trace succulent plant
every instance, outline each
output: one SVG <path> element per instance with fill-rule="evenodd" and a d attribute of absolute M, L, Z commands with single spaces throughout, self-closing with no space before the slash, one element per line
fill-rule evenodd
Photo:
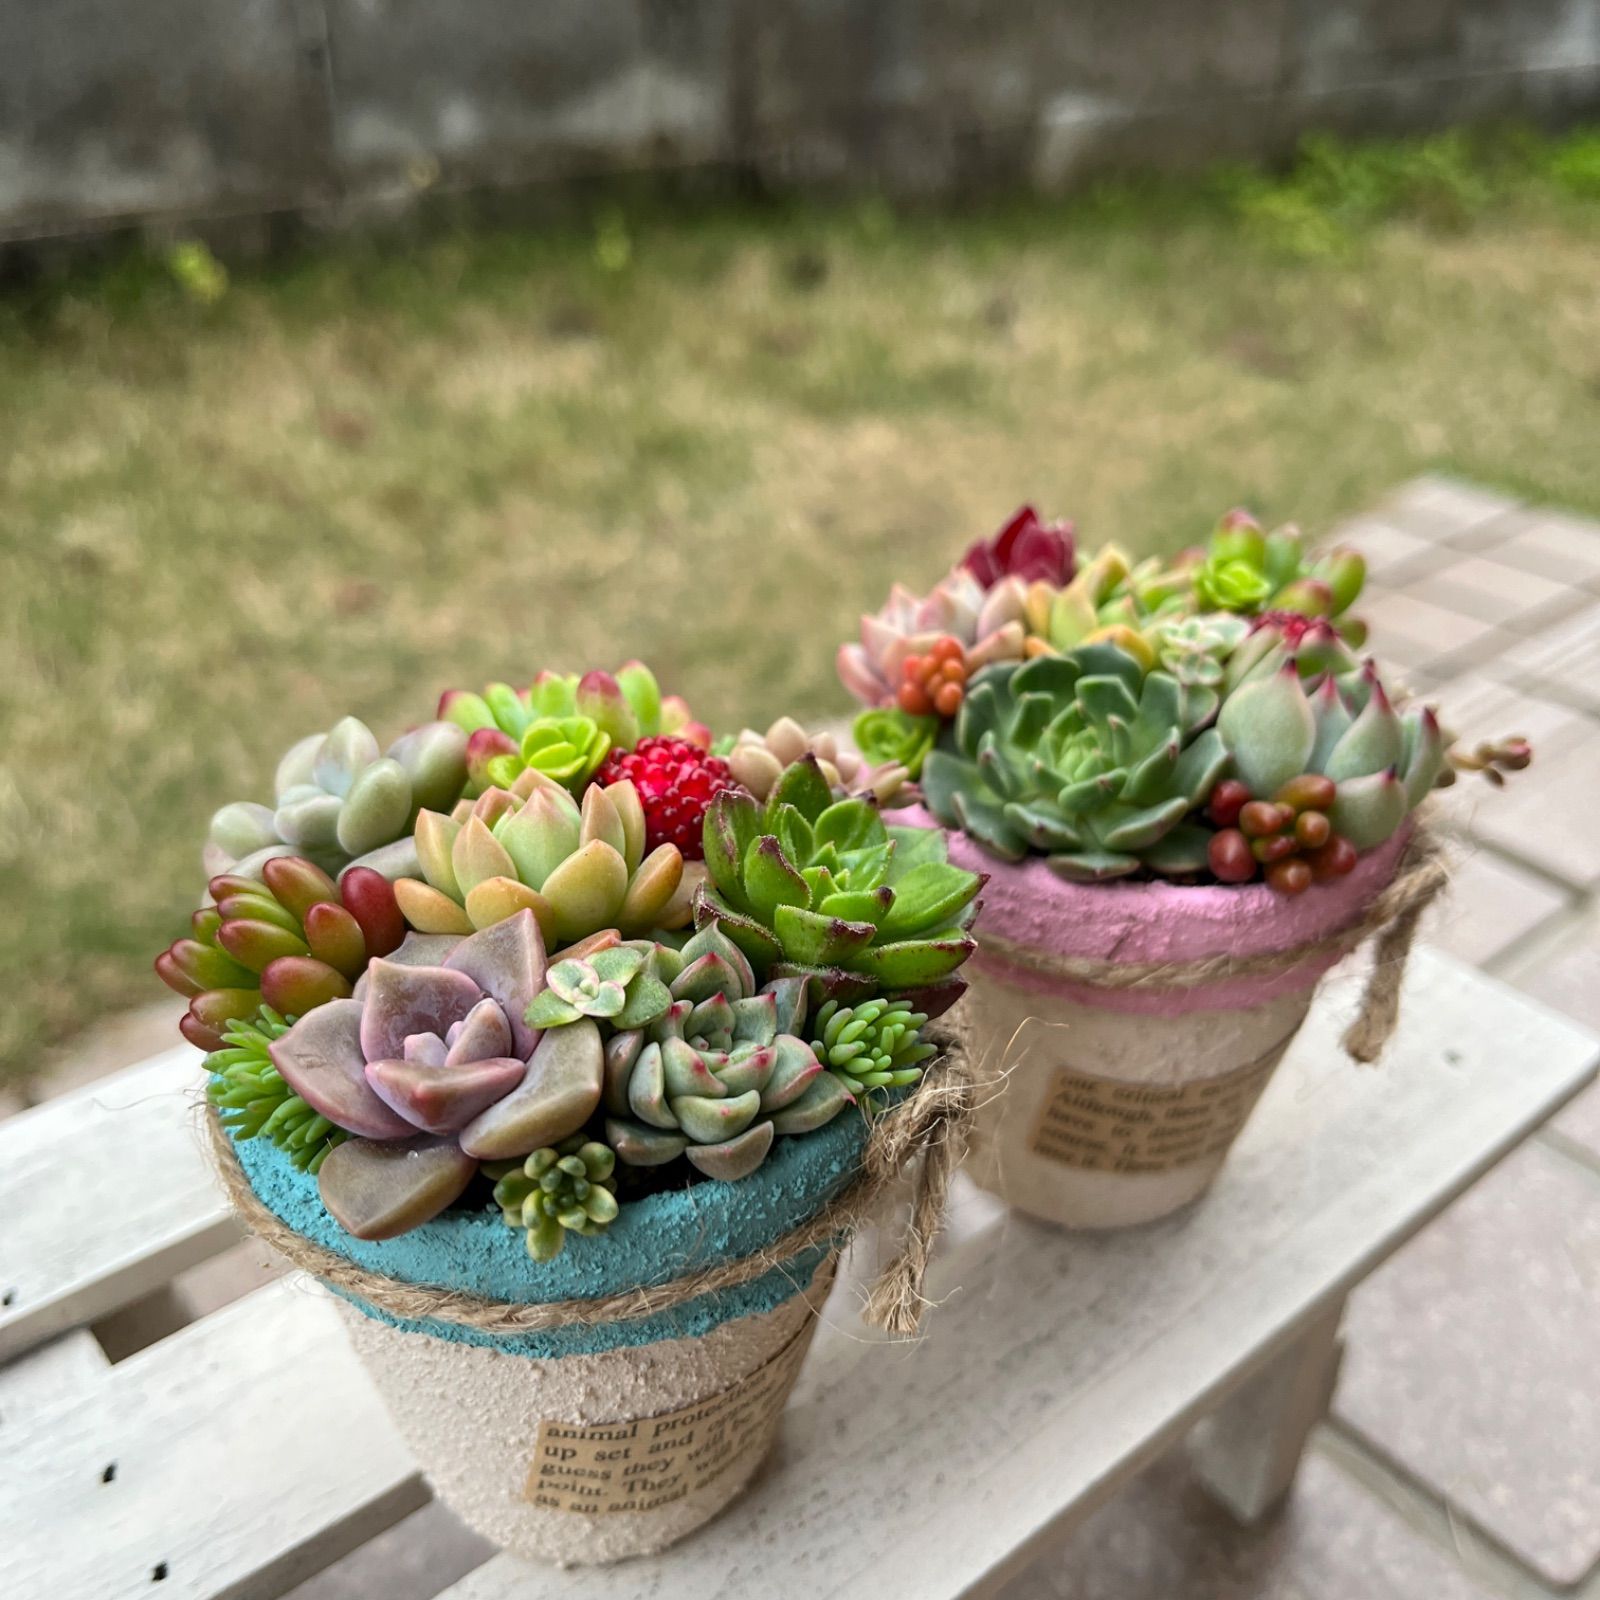
<path fill-rule="evenodd" d="M 711 924 L 684 945 L 667 1009 L 645 1028 L 620 1031 L 605 1046 L 606 1137 L 622 1161 L 637 1166 L 658 1166 L 683 1155 L 704 1175 L 730 1182 L 747 1176 L 762 1163 L 777 1135 L 809 1132 L 829 1121 L 853 1099 L 842 1080 L 827 1073 L 801 1034 L 806 1010 L 806 984 L 799 978 L 778 979 L 759 989 L 754 971 L 741 949 Z"/>
<path fill-rule="evenodd" d="M 1446 764 L 1445 742 L 1432 708 L 1414 704 L 1396 712 L 1371 662 L 1355 673 L 1325 676 L 1309 691 L 1292 657 L 1269 676 L 1251 679 L 1226 697 L 1217 720 L 1217 733 L 1232 759 L 1234 775 L 1254 799 L 1270 799 L 1292 781 L 1310 775 L 1332 780 L 1337 791 L 1325 810 L 1333 831 L 1361 852 L 1385 841 L 1435 785 Z"/>
<path fill-rule="evenodd" d="M 468 734 L 467 751 L 471 795 L 490 787 L 509 788 L 525 769 L 538 770 L 578 793 L 612 749 L 631 749 L 641 740 L 664 734 L 678 735 L 703 747 L 709 743 L 709 732 L 693 721 L 682 699 L 661 696 L 655 677 L 645 665 L 634 660 L 612 674 L 594 670 L 580 677 L 541 672 L 529 688 L 519 691 L 504 683 L 491 684 L 481 695 L 456 689 L 442 695 L 437 713 Z"/>
<path fill-rule="evenodd" d="M 532 1026 L 543 1028 L 564 1026 L 586 1015 L 621 1030 L 643 1027 L 661 1017 L 673 1000 L 666 980 L 678 972 L 681 961 L 669 947 L 641 941 L 605 948 L 589 955 L 571 956 L 553 963 L 546 974 L 546 987 L 530 1008 L 527 1019 Z M 670 970 L 663 975 L 661 963 L 670 963 Z"/>
<path fill-rule="evenodd" d="M 363 977 L 360 997 L 333 1001 L 308 1014 L 269 1046 L 272 1061 L 286 1083 L 319 1114 L 354 1136 L 332 1150 L 322 1163 L 318 1182 L 325 1206 L 348 1232 L 365 1239 L 388 1239 L 426 1222 L 459 1197 L 484 1161 L 519 1159 L 579 1132 L 599 1104 L 603 1067 L 600 1032 L 588 1017 L 542 1034 L 524 1019 L 545 980 L 545 955 L 537 921 L 526 911 L 453 944 L 438 965 L 374 960 Z"/>
<path fill-rule="evenodd" d="M 1173 677 L 1189 692 L 1192 714 L 1207 721 L 1219 705 L 1228 663 L 1252 629 L 1245 619 L 1226 613 L 1208 613 L 1197 615 L 1171 615 L 1152 624 L 1149 633 L 1158 666 Z"/>
<path fill-rule="evenodd" d="M 210 903 L 192 914 L 190 936 L 175 941 L 154 963 L 160 979 L 191 1003 L 179 1026 L 185 1038 L 206 1052 L 222 1050 L 229 1025 L 254 1017 L 263 1004 L 282 1014 L 302 1016 L 326 1002 L 347 997 L 371 958 L 391 954 L 406 934 L 393 886 L 375 869 L 349 867 L 337 883 L 315 863 L 294 856 L 273 856 L 260 863 L 260 879 L 234 874 L 214 876 L 209 885 Z"/>
<path fill-rule="evenodd" d="M 1366 562 L 1356 552 L 1346 549 L 1333 550 L 1307 566 L 1299 530 L 1287 525 L 1267 535 L 1247 512 L 1235 510 L 1222 517 L 1200 561 L 1191 570 L 1195 598 L 1202 609 L 1253 615 L 1268 611 L 1288 612 L 1334 621 L 1347 642 L 1357 647 L 1365 640 L 1365 625 L 1342 619 L 1363 588 Z"/>
<path fill-rule="evenodd" d="M 1025 582 L 1044 581 L 1060 587 L 1073 577 L 1075 549 L 1074 524 L 1069 521 L 1044 524 L 1033 507 L 1024 505 L 993 537 L 972 543 L 960 564 L 987 589 L 1012 576 Z"/>
<path fill-rule="evenodd" d="M 919 777 L 924 760 L 934 745 L 942 724 L 940 718 L 913 716 L 896 707 L 866 709 L 857 715 L 852 726 L 852 736 L 864 762 L 875 764 L 876 770 L 903 772 L 906 781 L 913 782 Z M 886 798 L 879 792 L 880 802 Z"/>
<path fill-rule="evenodd" d="M 1215 730 L 1199 727 L 1206 708 L 1169 673 L 1149 671 L 1117 645 L 1102 642 L 1061 656 L 1041 656 L 1023 666 L 992 667 L 978 677 L 954 726 L 952 740 L 929 755 L 922 774 L 926 805 L 945 826 L 957 826 L 1001 859 L 1018 860 L 1031 851 L 1045 851 L 1051 869 L 1073 881 L 1090 881 L 1123 876 L 1144 869 L 1170 876 L 1200 871 L 1206 866 L 1209 832 L 1185 819 L 1208 796 L 1227 765 L 1228 754 Z"/>
<path fill-rule="evenodd" d="M 1027 657 L 1068 652 L 1089 644 L 1108 642 L 1117 644 L 1147 669 L 1156 665 L 1156 647 L 1150 631 L 1156 622 L 1180 612 L 1190 591 L 1187 573 L 1150 560 L 1135 566 L 1119 546 L 1109 543 L 1078 568 L 1071 582 L 1062 588 L 1038 581 L 1028 587 L 1024 604 Z"/>
<path fill-rule="evenodd" d="M 1360 661 L 1330 621 L 1287 611 L 1270 611 L 1250 620 L 1246 635 L 1228 657 L 1224 673 L 1224 691 L 1230 693 L 1247 681 L 1272 675 L 1289 659 L 1293 658 L 1303 679 L 1318 680 L 1327 673 L 1342 676 L 1359 670 Z"/>
<path fill-rule="evenodd" d="M 911 722 L 926 732 L 926 747 L 916 751 L 916 739 L 899 739 L 895 748 L 913 755 L 917 768 L 938 729 L 937 718 L 910 719 L 896 709 L 861 712 L 854 731 L 860 754 L 840 746 L 831 732 L 809 733 L 792 718 L 782 717 L 762 733 L 746 728 L 735 738 L 720 740 L 713 749 L 725 759 L 733 778 L 759 800 L 766 800 L 785 768 L 808 753 L 814 755 L 826 780 L 837 795 L 868 794 L 884 806 L 899 803 L 904 797 L 904 787 L 915 775 L 909 764 L 887 750 L 893 731 Z M 862 726 L 879 727 L 872 719 L 883 719 L 883 739 L 870 751 L 861 742 Z"/>
<path fill-rule="evenodd" d="M 922 1042 L 919 1031 L 929 1018 L 906 1003 L 879 998 L 844 1008 L 831 999 L 817 1011 L 812 1028 L 814 1050 L 825 1066 L 837 1073 L 858 1096 L 910 1086 L 922 1077 L 922 1063 L 936 1054 L 935 1046 Z"/>
<path fill-rule="evenodd" d="M 1309 772 L 1290 779 L 1268 800 L 1253 799 L 1248 788 L 1237 779 L 1223 779 L 1213 792 L 1205 815 L 1218 829 L 1210 841 L 1209 862 L 1213 875 L 1222 883 L 1248 883 L 1260 872 L 1274 891 L 1290 896 L 1305 892 L 1312 884 L 1343 876 L 1353 870 L 1359 857 L 1354 844 L 1334 831 L 1330 815 L 1338 789 L 1331 779 Z"/>
<path fill-rule="evenodd" d="M 617 1157 L 608 1146 L 578 1133 L 554 1146 L 536 1150 L 520 1163 L 490 1171 L 496 1179 L 494 1195 L 507 1225 L 525 1230 L 528 1253 L 537 1261 L 546 1262 L 559 1255 L 568 1232 L 587 1237 L 603 1232 L 619 1215 L 614 1174 Z"/>
<path fill-rule="evenodd" d="M 264 1005 L 253 1018 L 236 1020 L 223 1031 L 223 1047 L 208 1054 L 203 1066 L 210 1075 L 206 1097 L 218 1112 L 222 1124 L 235 1139 L 263 1137 L 287 1153 L 295 1166 L 316 1175 L 328 1152 L 349 1137 L 292 1090 L 270 1060 L 270 1044 L 288 1032 L 294 1022 Z"/>
<path fill-rule="evenodd" d="M 449 722 L 432 722 L 402 735 L 383 754 L 371 729 L 354 717 L 345 718 L 326 734 L 313 734 L 295 744 L 280 760 L 274 780 L 274 805 L 235 801 L 214 814 L 203 858 L 207 873 L 258 877 L 264 860 L 295 854 L 336 873 L 353 862 L 375 868 L 391 879 L 414 868 L 409 840 L 419 808 L 449 809 L 459 798 L 467 781 L 465 733 Z"/>
<path fill-rule="evenodd" d="M 872 803 L 859 797 L 836 801 L 815 757 L 807 756 L 787 769 L 763 806 L 749 795 L 734 790 L 719 795 L 705 818 L 705 855 L 710 877 L 693 902 L 697 928 L 718 923 L 764 978 L 801 977 L 809 981 L 815 998 L 866 999 L 880 992 L 910 992 L 931 1015 L 943 1010 L 965 986 L 954 975 L 975 947 L 968 932 L 982 878 L 949 863 L 939 830 L 887 827 Z"/>
<path fill-rule="evenodd" d="M 645 817 L 647 849 L 674 846 L 686 860 L 700 860 L 702 853 L 702 833 L 705 811 L 716 794 L 736 784 L 727 762 L 692 742 L 672 735 L 641 739 L 631 750 L 614 750 L 598 771 L 597 781 L 608 786 L 629 781 L 637 792 Z"/>
<path fill-rule="evenodd" d="M 1020 577 L 1007 577 L 988 588 L 964 565 L 953 570 L 924 598 L 896 584 L 883 608 L 877 614 L 862 616 L 860 642 L 841 645 L 837 658 L 837 672 L 846 689 L 869 707 L 896 705 L 908 659 L 925 657 L 940 639 L 950 637 L 960 646 L 965 673 L 970 675 L 991 662 L 1021 658 L 1026 634 L 1022 618 L 1027 586 Z"/>
<path fill-rule="evenodd" d="M 685 925 L 689 918 L 688 894 L 680 894 L 685 868 L 678 848 L 667 843 L 646 854 L 646 819 L 636 790 L 628 781 L 586 789 L 581 806 L 561 784 L 529 768 L 507 789 L 490 788 L 475 800 L 459 802 L 451 816 L 425 810 L 418 816 L 415 839 L 421 879 L 403 878 L 394 885 L 400 908 L 412 927 L 424 933 L 464 935 L 527 909 L 535 914 L 547 944 L 554 947 L 612 927 L 625 936 Z"/>

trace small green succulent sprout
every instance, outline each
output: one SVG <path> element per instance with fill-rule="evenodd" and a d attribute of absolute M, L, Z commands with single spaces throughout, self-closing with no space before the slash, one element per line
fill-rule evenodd
<path fill-rule="evenodd" d="M 488 1170 L 495 1178 L 494 1197 L 508 1226 L 525 1230 L 528 1253 L 537 1261 L 548 1262 L 561 1253 L 568 1232 L 589 1237 L 603 1232 L 620 1215 L 615 1193 L 615 1154 L 608 1146 L 578 1133 L 554 1147 L 539 1148 L 520 1163 L 498 1164 Z"/>
<path fill-rule="evenodd" d="M 1266 534 L 1247 512 L 1237 509 L 1222 517 L 1201 559 L 1191 570 L 1195 601 L 1204 609 L 1252 616 L 1266 612 L 1280 612 L 1332 621 L 1349 644 L 1358 647 L 1365 640 L 1366 626 L 1344 616 L 1359 595 L 1365 580 L 1365 561 L 1355 550 L 1336 549 L 1307 564 L 1300 531 L 1288 525 Z"/>
<path fill-rule="evenodd" d="M 992 854 L 1013 862 L 1033 851 L 1045 853 L 1051 869 L 1071 881 L 1099 881 L 1146 870 L 1171 877 L 1205 869 L 1211 830 L 1186 820 L 1204 801 L 1227 767 L 1228 753 L 1214 729 L 1202 726 L 1216 693 L 1204 699 L 1164 671 L 1144 672 L 1138 660 L 1117 645 L 1099 642 L 1061 656 L 1041 656 L 1023 666 L 996 664 L 977 675 L 945 745 L 929 756 L 922 779 L 926 805 L 943 824 L 962 829 Z"/>
<path fill-rule="evenodd" d="M 908 1003 L 879 998 L 844 1008 L 831 999 L 819 1009 L 812 1023 L 813 1043 L 819 1059 L 863 1098 L 872 1091 L 905 1088 L 922 1078 L 922 1063 L 937 1054 L 936 1047 L 922 1041 L 919 1030 L 928 1022 L 926 1014 L 914 1011 Z"/>
<path fill-rule="evenodd" d="M 356 717 L 346 717 L 325 734 L 314 734 L 298 742 L 280 760 L 274 780 L 274 805 L 235 801 L 214 814 L 203 858 L 207 873 L 258 877 L 265 861 L 279 855 L 300 855 L 335 875 L 353 862 L 376 869 L 391 879 L 416 868 L 410 834 L 420 808 L 447 810 L 460 798 L 467 780 L 467 738 L 456 725 L 436 721 L 403 734 L 384 753 L 370 729 Z"/>
<path fill-rule="evenodd" d="M 681 699 L 661 696 L 656 678 L 642 662 L 627 663 L 615 675 L 595 670 L 581 676 L 541 672 L 527 689 L 519 691 L 504 683 L 491 684 L 481 695 L 455 689 L 442 695 L 437 715 L 465 731 L 470 796 L 492 787 L 510 789 L 522 772 L 534 769 L 578 793 L 612 749 L 631 750 L 640 739 L 663 733 L 700 732 Z"/>
<path fill-rule="evenodd" d="M 969 932 L 983 878 L 949 862 L 943 835 L 939 830 L 885 826 L 874 802 L 861 796 L 836 801 L 814 757 L 808 755 L 787 768 L 763 807 L 747 794 L 729 790 L 716 796 L 705 817 L 704 848 L 709 881 L 698 889 L 693 909 L 697 927 L 719 924 L 763 978 L 803 977 L 815 1001 L 866 999 L 881 992 L 909 995 L 933 1015 L 949 1005 L 965 985 L 955 975 L 975 947 Z"/>
<path fill-rule="evenodd" d="M 896 706 L 872 708 L 859 713 L 852 726 L 852 737 L 863 759 L 873 767 L 893 765 L 903 767 L 912 782 L 919 778 L 924 760 L 933 747 L 942 723 L 938 716 L 915 716 Z"/>
<path fill-rule="evenodd" d="M 209 1053 L 202 1064 L 210 1076 L 206 1098 L 216 1107 L 223 1126 L 235 1140 L 262 1137 L 286 1152 L 294 1166 L 315 1176 L 328 1153 L 350 1135 L 317 1112 L 285 1082 L 270 1058 L 270 1044 L 288 1032 L 295 1021 L 263 1005 L 252 1019 L 237 1019 L 223 1032 L 224 1048 Z"/>
<path fill-rule="evenodd" d="M 1248 620 L 1228 613 L 1209 613 L 1201 615 L 1175 615 L 1164 619 L 1149 630 L 1158 665 L 1184 687 L 1190 698 L 1190 714 L 1202 721 L 1209 720 L 1218 707 L 1228 661 L 1250 632 Z"/>
<path fill-rule="evenodd" d="M 1269 677 L 1251 679 L 1226 697 L 1215 730 L 1231 757 L 1236 778 L 1257 798 L 1271 797 L 1301 774 L 1321 775 L 1336 783 L 1335 798 L 1326 813 L 1334 831 L 1360 851 L 1371 849 L 1391 836 L 1434 787 L 1447 766 L 1446 743 L 1433 709 L 1417 703 L 1395 710 L 1371 662 L 1352 674 L 1325 677 L 1310 691 L 1292 657 Z"/>
<path fill-rule="evenodd" d="M 662 961 L 670 962 L 674 977 L 682 961 L 669 947 L 635 943 L 612 945 L 586 956 L 555 961 L 546 974 L 546 987 L 528 1009 L 526 1019 L 531 1027 L 543 1029 L 567 1025 L 586 1015 L 619 1030 L 645 1027 L 665 1013 L 673 998 L 661 974 Z"/>

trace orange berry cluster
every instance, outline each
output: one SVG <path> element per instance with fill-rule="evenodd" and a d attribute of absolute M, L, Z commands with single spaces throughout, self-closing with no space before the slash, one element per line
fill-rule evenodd
<path fill-rule="evenodd" d="M 1337 792 L 1333 781 L 1319 774 L 1304 774 L 1287 782 L 1271 800 L 1258 800 L 1237 780 L 1225 779 L 1214 788 L 1205 814 L 1218 828 L 1209 845 L 1209 865 L 1214 876 L 1222 883 L 1245 883 L 1262 871 L 1269 888 L 1286 895 L 1298 895 L 1317 883 L 1346 874 L 1356 865 L 1357 853 L 1350 841 L 1334 833 L 1327 814 Z"/>
<path fill-rule="evenodd" d="M 902 664 L 902 680 L 897 693 L 897 702 L 901 710 L 913 716 L 937 715 L 947 719 L 955 717 L 962 704 L 968 672 L 964 648 L 959 640 L 949 635 L 938 638 L 926 654 L 908 656 Z"/>

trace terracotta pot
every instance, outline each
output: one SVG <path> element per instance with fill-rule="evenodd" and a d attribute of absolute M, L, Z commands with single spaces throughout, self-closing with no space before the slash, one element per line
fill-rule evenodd
<path fill-rule="evenodd" d="M 808 1249 L 731 1288 L 705 1293 L 643 1318 L 591 1323 L 577 1320 L 511 1336 L 423 1315 L 402 1318 L 362 1300 L 348 1285 L 336 1289 L 351 1340 L 437 1493 L 470 1526 L 511 1552 L 561 1565 L 594 1564 L 659 1551 L 700 1527 L 738 1495 L 768 1453 L 832 1280 L 837 1251 L 830 1243 Z M 545 1304 L 605 1298 L 648 1284 L 669 1284 L 720 1262 L 759 1254 L 815 1213 L 857 1174 L 866 1136 L 862 1118 L 841 1118 L 806 1138 L 781 1140 L 759 1171 L 737 1183 L 704 1182 L 630 1201 L 605 1235 L 570 1239 L 554 1262 L 536 1263 L 496 1208 L 452 1211 L 398 1239 L 377 1243 L 352 1239 L 322 1209 L 315 1182 L 262 1140 L 234 1146 L 256 1197 L 294 1231 L 395 1286 L 458 1289 L 498 1302 Z"/>
<path fill-rule="evenodd" d="M 948 831 L 952 861 L 990 874 L 976 931 L 980 950 L 970 963 L 966 1016 L 978 1049 L 1011 1066 L 1004 1089 L 979 1112 L 967 1168 L 980 1185 L 1031 1216 L 1069 1227 L 1102 1230 L 1153 1221 L 1203 1195 L 1303 1021 L 1321 978 L 1340 957 L 1323 951 L 1266 975 L 1226 976 L 1190 987 L 1128 987 L 1068 980 L 1038 969 L 1063 956 L 1110 964 L 1184 963 L 1290 952 L 1318 942 L 1357 922 L 1369 902 L 1391 882 L 1406 839 L 1405 830 L 1360 859 L 1351 875 L 1290 899 L 1264 886 L 1183 886 L 1158 882 L 1074 884 L 1057 877 L 1039 857 L 1014 865 L 992 859 L 958 831 Z M 932 816 L 912 811 L 906 821 L 935 826 Z"/>

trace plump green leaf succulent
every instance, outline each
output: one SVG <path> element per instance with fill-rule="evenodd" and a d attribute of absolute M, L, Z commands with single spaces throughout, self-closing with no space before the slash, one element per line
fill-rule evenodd
<path fill-rule="evenodd" d="M 874 803 L 861 797 L 836 801 L 814 758 L 808 756 L 786 769 L 764 807 L 744 792 L 719 793 L 707 813 L 704 830 L 705 861 L 711 880 L 695 895 L 695 925 L 719 924 L 762 976 L 806 978 L 815 999 L 865 999 L 881 992 L 907 993 L 933 1015 L 951 1003 L 963 986 L 955 974 L 975 948 L 968 932 L 982 878 L 948 862 L 943 836 L 936 830 L 885 826 Z"/>
<path fill-rule="evenodd" d="M 1102 642 L 1061 656 L 1042 656 L 1023 666 L 997 665 L 979 674 L 945 743 L 924 764 L 923 786 L 927 807 L 947 826 L 957 827 L 1006 861 L 1044 851 L 1053 870 L 1075 882 L 1114 878 L 1144 869 L 1168 875 L 1203 870 L 1210 834 L 1185 818 L 1202 803 L 1227 766 L 1227 752 L 1214 729 L 1200 727 L 1209 705 L 1165 671 L 1144 672 L 1138 661 L 1117 645 Z"/>
<path fill-rule="evenodd" d="M 760 1167 L 777 1135 L 809 1132 L 829 1121 L 853 1099 L 842 1080 L 826 1072 L 803 1035 L 806 984 L 799 978 L 778 979 L 760 988 L 748 958 L 714 923 L 697 932 L 678 954 L 679 967 L 671 979 L 669 1008 L 645 1028 L 619 1031 L 605 1045 L 606 1138 L 623 1162 L 644 1168 L 686 1157 L 696 1169 L 713 1178 L 734 1182 Z"/>
<path fill-rule="evenodd" d="M 858 1096 L 910 1086 L 922 1077 L 922 1063 L 937 1054 L 935 1046 L 922 1041 L 919 1031 L 928 1019 L 925 1013 L 914 1011 L 908 1003 L 879 998 L 846 1008 L 831 1000 L 819 1008 L 812 1025 L 813 1044 L 819 1059 L 846 1082 Z"/>
<path fill-rule="evenodd" d="M 496 1179 L 494 1195 L 507 1225 L 525 1230 L 528 1253 L 537 1261 L 548 1262 L 560 1253 L 568 1233 L 590 1236 L 603 1232 L 620 1214 L 615 1192 L 615 1154 L 610 1148 L 579 1133 L 557 1145 L 536 1150 L 520 1163 L 498 1164 L 485 1170 Z"/>
<path fill-rule="evenodd" d="M 384 753 L 367 725 L 349 716 L 325 734 L 313 734 L 294 745 L 279 762 L 274 781 L 275 803 L 234 802 L 214 814 L 203 859 L 208 873 L 258 877 L 263 863 L 274 856 L 299 855 L 335 874 L 353 862 L 374 868 L 392 879 L 416 868 L 411 851 L 412 826 L 420 808 L 448 810 L 460 798 L 467 780 L 467 735 L 450 722 L 432 722 L 402 735 Z"/>
<path fill-rule="evenodd" d="M 263 1005 L 253 1018 L 236 1020 L 222 1032 L 223 1048 L 208 1054 L 203 1065 L 210 1076 L 206 1097 L 218 1111 L 222 1124 L 234 1139 L 265 1138 L 288 1154 L 295 1167 L 315 1175 L 329 1152 L 350 1136 L 311 1106 L 287 1084 L 270 1059 L 269 1046 L 289 1031 L 295 1021 Z"/>
<path fill-rule="evenodd" d="M 254 1017 L 262 1005 L 299 1017 L 328 1002 L 347 997 L 370 959 L 390 954 L 406 935 L 393 886 L 376 870 L 354 865 L 336 882 L 315 863 L 293 856 L 273 856 L 262 862 L 260 879 L 225 873 L 209 881 L 210 902 L 192 914 L 190 935 L 174 942 L 154 963 L 159 978 L 191 1003 L 179 1026 L 185 1038 L 206 1051 L 222 1050 L 228 1025 Z"/>
<path fill-rule="evenodd" d="M 466 757 L 472 796 L 492 787 L 510 788 L 523 771 L 534 769 L 579 793 L 613 748 L 629 751 L 643 738 L 698 730 L 681 698 L 661 696 L 656 678 L 642 662 L 629 662 L 614 675 L 597 670 L 579 676 L 542 672 L 527 689 L 519 690 L 502 683 L 491 684 L 481 695 L 455 689 L 442 695 L 437 713 L 467 735 Z"/>
<path fill-rule="evenodd" d="M 1365 577 L 1365 562 L 1359 554 L 1349 549 L 1336 549 L 1307 564 L 1299 530 L 1288 525 L 1266 534 L 1247 512 L 1236 510 L 1222 517 L 1201 559 L 1190 568 L 1195 600 L 1202 609 L 1252 615 L 1273 611 L 1329 619 L 1342 619 L 1361 591 Z M 1346 619 L 1338 622 L 1340 634 L 1357 647 L 1365 638 L 1365 626 Z"/>
<path fill-rule="evenodd" d="M 1344 676 L 1327 675 L 1309 689 L 1292 657 L 1269 676 L 1250 679 L 1224 699 L 1216 730 L 1231 759 L 1235 775 L 1255 797 L 1271 797 L 1294 778 L 1313 773 L 1335 781 L 1336 797 L 1326 813 L 1335 832 L 1363 851 L 1388 839 L 1435 785 L 1447 762 L 1445 742 L 1433 709 L 1416 703 L 1396 712 L 1371 663 Z"/>
<path fill-rule="evenodd" d="M 871 708 L 862 712 L 854 719 L 852 737 L 864 760 L 875 766 L 902 766 L 911 780 L 918 779 L 925 758 L 934 745 L 941 723 L 937 716 L 914 716 L 896 706 Z"/>
<path fill-rule="evenodd" d="M 546 973 L 546 987 L 528 1011 L 527 1022 L 537 1028 L 561 1027 L 587 1015 L 620 1030 L 643 1027 L 661 1017 L 673 1000 L 663 973 L 663 963 L 672 963 L 668 976 L 676 976 L 679 957 L 670 947 L 640 942 L 607 947 L 587 956 L 558 960 Z"/>
<path fill-rule="evenodd" d="M 554 949 L 612 927 L 626 937 L 684 925 L 690 919 L 687 895 L 680 895 L 685 863 L 676 845 L 664 844 L 645 854 L 646 820 L 635 786 L 626 780 L 586 789 L 581 806 L 561 784 L 530 768 L 508 789 L 490 788 L 474 800 L 462 800 L 450 815 L 424 810 L 417 819 L 415 846 L 421 876 L 398 879 L 394 889 L 407 922 L 420 932 L 462 934 L 491 925 L 526 908 L 533 911 L 548 947 Z"/>

